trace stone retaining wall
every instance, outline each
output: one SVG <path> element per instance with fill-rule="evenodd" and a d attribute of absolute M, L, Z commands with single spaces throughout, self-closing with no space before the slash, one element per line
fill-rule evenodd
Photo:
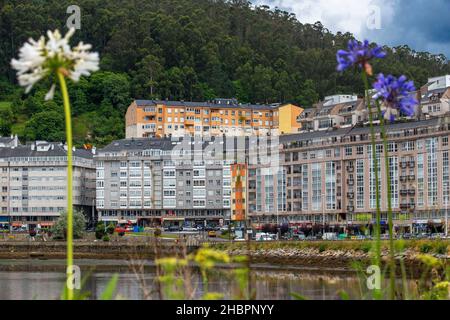
<path fill-rule="evenodd" d="M 80 259 L 130 259 L 135 258 L 144 259 L 154 258 L 155 254 L 155 243 L 131 242 L 102 242 L 74 242 L 74 257 Z M 62 259 L 66 257 L 66 242 L 0 242 L 0 259 L 26 259 L 31 258 Z M 182 248 L 172 243 L 161 243 L 158 247 L 158 254 L 165 256 L 181 253 Z"/>

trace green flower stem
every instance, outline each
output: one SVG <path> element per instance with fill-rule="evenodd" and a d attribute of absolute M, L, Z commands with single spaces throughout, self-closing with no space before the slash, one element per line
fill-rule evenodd
<path fill-rule="evenodd" d="M 379 101 L 376 101 L 378 116 L 380 120 L 380 124 L 383 143 L 384 156 L 387 191 L 388 217 L 389 243 L 389 250 L 390 278 L 390 297 L 392 300 L 395 299 L 395 266 L 396 268 L 395 259 L 395 252 L 393 234 L 392 200 L 391 193 L 391 184 L 389 163 L 388 150 L 388 145 L 386 132 L 384 119 Z"/>
<path fill-rule="evenodd" d="M 58 70 L 57 75 L 60 85 L 64 106 L 67 147 L 67 237 L 66 235 L 67 243 L 67 278 L 72 280 L 73 272 L 72 268 L 73 264 L 73 198 L 72 194 L 73 184 L 73 171 L 72 150 L 73 146 L 72 139 L 72 130 L 70 101 L 64 74 Z M 67 288 L 67 300 L 73 300 L 73 288 Z"/>
<path fill-rule="evenodd" d="M 376 217 L 375 240 L 375 258 L 374 260 L 375 264 L 381 268 L 381 215 L 380 200 L 379 187 L 378 160 L 376 152 L 376 138 L 375 131 L 373 123 L 373 115 L 372 111 L 371 100 L 369 96 L 369 86 L 367 73 L 364 70 L 362 73 L 362 77 L 365 87 L 365 97 L 367 102 L 369 114 L 369 120 L 371 137 L 372 153 L 371 151 L 374 169 L 375 181 L 376 207 Z M 380 298 L 380 294 L 379 290 L 375 290 L 375 297 Z"/>

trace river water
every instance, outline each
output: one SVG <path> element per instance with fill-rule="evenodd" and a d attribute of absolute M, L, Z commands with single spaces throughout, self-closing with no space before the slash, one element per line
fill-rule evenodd
<path fill-rule="evenodd" d="M 256 294 L 256 298 L 264 300 L 268 299 L 281 300 L 293 299 L 294 294 L 300 295 L 308 299 L 321 300 L 340 299 L 339 291 L 343 291 L 352 299 L 362 299 L 364 294 L 361 290 L 361 284 L 365 285 L 365 281 L 360 279 L 356 273 L 340 270 L 325 270 L 298 268 L 286 266 L 281 267 L 262 265 L 257 265 L 252 268 L 252 279 L 250 287 Z M 46 300 L 59 298 L 65 283 L 64 265 L 65 261 L 61 260 L 0 260 L 0 300 Z M 115 297 L 122 299 L 139 300 L 146 298 L 159 299 L 159 294 L 155 292 L 144 295 L 144 287 L 148 293 L 154 288 L 155 270 L 152 266 L 145 268 L 144 272 L 135 273 L 127 261 L 103 260 L 76 260 L 82 271 L 82 277 L 87 278 L 83 285 L 83 292 L 88 292 L 91 299 L 98 299 L 108 283 L 115 273 L 119 274 L 119 279 Z M 239 292 L 238 285 L 232 275 L 232 270 L 223 270 L 211 275 L 207 291 L 222 293 L 224 299 L 234 299 Z M 193 272 L 191 283 L 197 299 L 205 293 L 199 273 Z M 150 262 L 141 263 L 147 266 Z"/>

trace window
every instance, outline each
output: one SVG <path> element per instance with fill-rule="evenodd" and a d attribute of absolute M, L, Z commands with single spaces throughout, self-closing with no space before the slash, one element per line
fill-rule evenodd
<path fill-rule="evenodd" d="M 391 184 L 391 189 L 390 187 L 391 195 L 390 193 L 391 198 L 392 208 L 398 208 L 399 204 L 398 185 L 398 157 L 393 156 L 388 158 L 389 163 L 389 167 Z"/>
<path fill-rule="evenodd" d="M 395 152 L 399 151 L 397 149 L 397 144 L 393 142 L 392 142 L 388 144 L 388 152 Z"/>
<path fill-rule="evenodd" d="M 426 140 L 427 159 L 428 175 L 428 205 L 433 206 L 437 205 L 438 196 L 437 192 L 438 188 L 438 183 L 437 160 L 437 148 L 438 138 L 431 138 Z"/>
<path fill-rule="evenodd" d="M 442 146 L 448 146 L 448 136 L 444 137 L 442 137 Z"/>
<path fill-rule="evenodd" d="M 359 158 L 356 162 L 356 207 L 359 209 L 364 209 L 364 185 L 365 181 L 364 176 L 364 160 L 360 159 Z"/>
<path fill-rule="evenodd" d="M 425 199 L 424 187 L 425 189 L 424 182 L 424 176 L 425 172 L 424 167 L 424 159 L 423 154 L 418 154 L 417 157 L 417 206 L 422 208 L 425 204 Z"/>
<path fill-rule="evenodd" d="M 369 192 L 370 208 L 375 210 L 376 206 L 376 195 L 377 189 L 378 187 L 378 191 L 381 195 L 381 183 L 380 178 L 377 184 L 375 178 L 375 170 L 372 154 L 372 147 L 370 144 L 367 148 L 368 155 L 369 161 L 369 170 L 370 174 L 369 181 Z M 380 159 L 381 159 L 382 148 L 378 145 L 376 147 L 376 156 L 378 164 L 380 164 L 381 163 Z M 381 167 L 382 166 L 378 165 L 378 177 L 381 177 Z"/>
<path fill-rule="evenodd" d="M 322 205 L 322 175 L 321 164 L 317 163 L 313 163 L 312 166 L 312 210 L 317 211 L 321 209 Z"/>
<path fill-rule="evenodd" d="M 449 164 L 449 153 L 448 151 L 444 151 L 442 155 L 442 165 L 443 175 L 442 179 L 443 183 L 443 205 L 447 208 L 449 204 L 450 200 L 449 196 L 450 190 L 450 185 Z"/>
<path fill-rule="evenodd" d="M 336 208 L 336 170 L 335 163 L 333 162 L 327 162 L 326 165 L 326 175 L 325 179 L 326 185 L 327 210 L 335 210 Z"/>
<path fill-rule="evenodd" d="M 348 156 L 352 156 L 353 152 L 353 148 L 351 147 L 345 147 L 345 155 Z"/>
<path fill-rule="evenodd" d="M 357 155 L 363 155 L 364 153 L 364 146 L 357 146 L 356 151 Z"/>

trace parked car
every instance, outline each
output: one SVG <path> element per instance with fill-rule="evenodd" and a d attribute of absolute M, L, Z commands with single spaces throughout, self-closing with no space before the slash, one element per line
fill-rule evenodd
<path fill-rule="evenodd" d="M 205 227 L 202 225 L 197 225 L 196 227 L 197 231 L 201 231 L 205 230 Z"/>
<path fill-rule="evenodd" d="M 198 229 L 194 227 L 183 227 L 183 231 L 190 232 L 194 232 L 198 231 Z"/>
<path fill-rule="evenodd" d="M 381 240 L 388 240 L 389 238 L 389 234 L 381 234 L 380 237 Z"/>
<path fill-rule="evenodd" d="M 292 240 L 302 240 L 300 241 L 306 240 L 306 237 L 304 233 L 295 233 L 297 234 L 293 234 L 292 238 L 294 239 Z"/>
<path fill-rule="evenodd" d="M 328 232 L 327 232 L 322 236 L 322 240 L 337 240 L 338 238 L 336 233 Z"/>
<path fill-rule="evenodd" d="M 173 226 L 169 226 L 169 230 L 167 231 L 172 232 L 176 232 L 183 231 L 183 227 L 175 225 L 171 225 Z"/>
<path fill-rule="evenodd" d="M 232 231 L 234 231 L 235 228 L 233 226 L 229 227 L 231 226 L 222 226 L 221 228 L 220 226 L 220 231 L 223 232 L 227 232 L 231 230 Z"/>
<path fill-rule="evenodd" d="M 217 234 L 215 230 L 212 230 L 208 231 L 208 237 L 217 237 Z"/>
<path fill-rule="evenodd" d="M 255 240 L 258 241 L 272 241 L 274 240 L 273 236 L 267 233 L 257 233 L 256 236 Z"/>

